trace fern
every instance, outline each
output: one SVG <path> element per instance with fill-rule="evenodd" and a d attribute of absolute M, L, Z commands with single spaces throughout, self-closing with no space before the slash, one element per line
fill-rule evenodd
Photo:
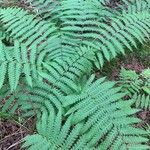
<path fill-rule="evenodd" d="M 46 0 L 37 0 L 39 1 L 35 0 L 27 0 L 26 4 L 27 3 L 31 4 L 29 5 L 33 7 L 34 12 L 38 15 L 42 17 L 42 18 L 47 20 L 49 18 L 53 17 L 52 12 L 52 10 L 56 9 L 58 7 L 59 3 L 59 1 L 48 0 L 44 1 Z"/>
<path fill-rule="evenodd" d="M 109 61 L 110 60 L 115 57 L 116 57 L 116 55 L 121 53 L 124 54 L 124 47 L 126 47 L 130 49 L 131 50 L 132 49 L 131 44 L 136 47 L 136 41 L 144 42 L 146 40 L 145 37 L 148 37 L 149 29 L 148 19 L 149 17 L 149 11 L 147 10 L 142 11 L 142 12 L 130 14 L 125 13 L 118 15 L 119 14 L 112 16 L 111 14 L 108 18 L 112 19 L 110 24 L 109 20 L 102 19 L 107 17 L 107 13 L 108 15 L 110 11 L 106 12 L 107 10 L 100 6 L 96 3 L 98 1 L 90 2 L 84 1 L 80 1 L 80 3 L 79 4 L 77 0 L 72 3 L 71 5 L 71 2 L 66 1 L 62 3 L 62 10 L 61 8 L 62 15 L 60 18 L 62 22 L 62 27 L 60 28 L 65 39 L 73 39 L 75 40 L 71 42 L 73 43 L 79 43 L 90 46 L 97 50 L 96 52 L 98 61 L 100 63 L 96 63 L 97 66 L 103 66 L 104 60 L 104 58 Z M 100 8 L 101 9 L 101 13 L 99 15 L 99 13 Z M 75 14 L 75 16 L 76 20 L 73 19 Z M 89 14 L 87 11 L 85 10 L 89 10 Z"/>
<path fill-rule="evenodd" d="M 84 94 L 74 95 L 70 95 L 66 97 L 66 100 L 63 105 L 65 106 L 76 104 L 68 110 L 67 115 L 71 114 L 66 121 L 62 127 L 62 120 L 60 111 L 55 117 L 53 108 L 49 117 L 44 110 L 42 115 L 42 119 L 37 123 L 37 128 L 38 134 L 32 135 L 25 138 L 25 143 L 23 147 L 29 147 L 29 149 L 37 149 L 42 146 L 43 150 L 48 149 L 80 149 L 106 149 L 110 146 L 112 150 L 113 149 L 131 149 L 137 146 L 142 149 L 150 148 L 142 143 L 146 142 L 149 140 L 143 137 L 146 133 L 144 130 L 138 129 L 131 126 L 134 123 L 138 123 L 139 119 L 132 117 L 128 117 L 139 110 L 133 109 L 132 112 L 130 106 L 132 103 L 132 101 L 125 102 L 119 99 L 125 94 L 118 93 L 119 88 L 113 89 L 112 87 L 114 84 L 113 82 L 111 87 L 109 84 L 104 82 L 104 78 L 97 81 L 93 83 L 91 83 L 93 76 L 87 83 L 85 87 L 83 87 Z M 103 96 L 104 101 L 102 102 L 100 95 L 104 93 L 104 89 L 107 89 L 108 93 Z M 112 140 L 116 141 L 110 145 Z M 105 83 L 105 88 L 103 87 Z M 116 101 L 118 102 L 116 106 Z M 95 105 L 93 108 L 93 103 Z M 111 116 L 109 115 L 111 111 Z M 81 115 L 76 115 L 79 113 Z M 96 102 L 99 100 L 99 103 Z M 91 91 L 91 93 L 88 92 Z M 104 106 L 107 105 L 107 107 Z"/>
<path fill-rule="evenodd" d="M 64 62 L 59 59 L 52 61 L 55 57 L 55 52 L 54 55 L 52 50 L 50 53 L 50 49 L 47 53 L 47 50 L 40 52 L 39 54 L 35 53 L 36 48 L 30 50 L 30 58 L 28 55 L 28 51 L 27 47 L 23 44 L 19 45 L 21 44 L 16 40 L 13 47 L 9 47 L 4 45 L 2 41 L 1 40 L 0 45 L 1 59 L 0 57 L 1 63 L 1 71 L 2 69 L 1 76 L 1 82 L 0 88 L 1 88 L 3 84 L 6 77 L 6 73 L 8 72 L 8 76 L 10 85 L 12 91 L 15 90 L 18 84 L 19 79 L 22 73 L 24 73 L 26 77 L 27 82 L 31 87 L 32 85 L 32 79 L 35 78 L 39 78 L 43 77 L 43 78 L 47 79 L 48 77 L 47 73 L 43 73 L 43 70 L 50 73 L 51 74 L 49 80 L 52 84 L 52 82 L 56 84 L 60 76 L 62 79 L 66 76 L 68 79 L 69 77 L 68 82 L 72 80 L 77 76 L 80 77 L 80 75 L 90 71 L 92 67 L 91 61 L 94 59 L 94 56 L 90 50 L 86 52 L 86 48 L 81 46 L 80 51 L 78 49 L 78 54 L 75 55 L 74 58 L 69 58 Z M 82 65 L 83 63 L 88 65 L 87 66 L 87 67 Z M 52 48 L 54 48 L 52 44 L 51 43 Z M 44 55 L 48 55 L 47 57 Z M 53 40 L 50 41 L 53 42 Z M 69 72 L 66 71 L 68 70 Z"/>
<path fill-rule="evenodd" d="M 21 73 L 24 73 L 26 77 L 28 84 L 32 86 L 32 80 L 30 76 L 31 74 L 31 64 L 28 62 L 27 49 L 24 45 L 20 45 L 18 41 L 15 41 L 14 46 L 11 47 L 9 46 L 4 45 L 2 41 L 0 41 L 0 47 L 1 59 L 0 57 L 1 63 L 1 76 L 0 74 L 1 79 L 1 83 L 0 88 L 1 88 L 3 84 L 5 79 L 6 73 L 8 73 L 8 75 L 10 87 L 12 91 L 15 90 L 18 84 Z M 34 66 L 33 67 L 34 69 Z"/>
<path fill-rule="evenodd" d="M 97 58 L 99 61 L 95 63 L 98 67 L 103 66 L 104 60 L 104 56 L 108 60 L 115 58 L 117 54 L 122 53 L 124 54 L 124 46 L 131 49 L 130 42 L 134 46 L 136 46 L 135 40 L 142 42 L 146 40 L 145 37 L 149 37 L 148 32 L 149 34 L 149 27 L 148 23 L 149 17 L 149 11 L 147 10 L 137 13 L 129 14 L 125 13 L 112 17 L 112 13 L 106 10 L 105 7 L 101 6 L 98 9 L 96 5 L 96 0 L 93 2 L 80 1 L 79 4 L 78 1 L 74 1 L 72 5 L 71 2 L 63 1 L 62 2 L 56 14 L 60 13 L 59 17 L 61 22 L 58 29 L 60 33 L 62 44 L 64 48 L 60 48 L 60 53 L 64 53 L 65 49 L 69 49 L 66 51 L 69 53 L 69 50 L 73 50 L 72 46 L 76 46 L 80 44 L 91 46 L 98 51 L 101 50 L 101 51 L 97 53 Z M 1 12 L 2 22 L 7 23 L 4 27 L 8 28 L 7 31 L 10 31 L 14 29 L 14 27 L 20 26 L 11 33 L 11 36 L 18 38 L 20 42 L 27 40 L 25 43 L 29 47 L 31 43 L 35 46 L 40 43 L 48 37 L 53 36 L 53 32 L 57 32 L 54 23 L 48 24 L 44 21 L 42 21 L 35 19 L 33 15 L 28 15 L 27 12 L 20 9 L 15 9 L 13 14 L 11 10 L 7 9 L 7 10 Z M 111 17 L 111 28 L 107 23 L 107 19 L 105 24 L 103 21 L 107 14 L 110 19 Z M 17 22 L 12 26 L 13 18 L 7 19 L 6 17 L 8 15 L 16 18 L 14 21 Z M 20 14 L 24 19 L 19 20 Z M 103 10 L 99 15 L 99 9 Z M 32 29 L 27 35 L 25 33 Z M 76 12 L 77 14 L 72 15 L 73 12 Z M 73 20 L 74 16 L 78 20 Z M 36 28 L 33 26 L 37 22 Z M 38 28 L 42 29 L 37 32 Z M 51 31 L 47 32 L 50 27 Z M 41 32 L 43 36 L 40 38 Z M 90 13 L 86 12 L 88 9 Z M 26 24 L 22 23 L 26 21 Z M 26 26 L 26 29 L 22 28 Z M 20 30 L 19 34 L 17 32 Z M 30 25 L 31 20 L 32 24 Z M 40 21 L 40 25 L 38 22 Z"/>
<path fill-rule="evenodd" d="M 83 125 L 82 123 L 77 125 L 73 127 L 71 127 L 71 121 L 72 117 L 70 116 L 62 126 L 62 115 L 60 111 L 57 115 L 52 111 L 49 117 L 45 112 L 44 114 L 43 112 L 42 117 L 40 120 L 37 124 L 37 128 L 38 134 L 32 135 L 28 137 L 28 135 L 25 139 L 25 144 L 24 142 L 23 147 L 30 147 L 27 149 L 40 149 L 45 150 L 54 149 L 52 150 L 59 149 L 63 149 L 61 150 L 70 149 L 76 149 L 76 145 L 78 144 L 78 149 L 86 148 L 87 150 L 88 146 L 88 140 L 87 142 L 80 133 L 82 129 Z"/>
<path fill-rule="evenodd" d="M 127 2 L 128 1 L 122 0 L 123 5 L 124 3 L 124 7 L 122 7 L 122 9 L 125 13 L 128 12 L 128 13 L 139 12 L 145 10 L 149 10 L 150 6 L 150 4 L 148 0 L 135 0 Z M 126 6 L 129 6 L 127 7 L 126 8 L 125 10 L 125 5 Z"/>
<path fill-rule="evenodd" d="M 38 116 L 43 110 L 47 112 L 49 114 L 51 111 L 51 107 L 57 111 L 61 109 L 62 109 L 61 102 L 61 97 L 63 96 L 61 92 L 59 90 L 52 88 L 46 84 L 45 84 L 42 82 L 36 82 L 32 88 L 26 85 L 24 80 L 17 88 L 14 93 L 10 91 L 8 86 L 6 84 L 1 90 L 1 99 L 7 99 L 6 104 L 5 102 L 2 106 L 1 104 L 2 110 L 2 112 L 6 112 L 10 114 L 10 115 L 16 113 L 14 112 L 18 109 L 22 112 L 22 116 L 27 117 L 36 115 Z"/>
<path fill-rule="evenodd" d="M 111 147 L 111 149 L 131 149 L 138 146 L 141 149 L 148 146 L 142 145 L 141 141 L 146 142 L 147 140 L 141 136 L 139 138 L 139 134 L 144 134 L 144 131 L 138 129 L 133 127 L 132 124 L 139 122 L 139 119 L 130 116 L 137 112 L 137 109 L 131 109 L 130 105 L 133 103 L 132 100 L 126 101 L 122 101 L 121 98 L 123 98 L 124 94 L 118 92 L 120 88 L 113 88 L 114 84 L 113 82 L 104 82 L 104 77 L 98 80 L 93 83 L 91 83 L 94 78 L 92 76 L 84 87 L 79 95 L 77 94 L 67 96 L 65 102 L 63 103 L 64 107 L 70 108 L 65 115 L 73 114 L 72 124 L 76 124 L 80 122 L 84 121 L 84 127 L 81 133 L 86 133 L 87 138 L 93 137 L 89 143 L 91 146 L 95 146 L 99 149 L 107 149 Z"/>
<path fill-rule="evenodd" d="M 49 24 L 46 22 L 39 19 L 36 19 L 35 16 L 28 14 L 28 12 L 23 10 L 20 8 L 7 8 L 5 9 L 1 9 L 0 12 L 0 18 L 2 22 L 4 29 L 6 29 L 6 33 L 8 32 L 10 33 L 10 37 L 13 37 L 13 39 L 18 39 L 19 42 L 22 43 L 24 42 L 26 46 L 29 46 L 29 49 L 32 43 L 32 46 L 36 46 L 40 44 L 50 35 L 52 36 L 55 31 L 56 28 L 55 28 L 54 24 Z"/>
<path fill-rule="evenodd" d="M 138 107 L 141 108 L 146 109 L 144 110 L 149 110 L 150 108 L 150 95 L 142 94 L 136 94 L 132 96 L 134 97 L 133 98 L 135 101 L 135 105 L 138 109 Z"/>
<path fill-rule="evenodd" d="M 80 77 L 85 75 L 91 71 L 92 66 L 91 62 L 92 60 L 92 56 L 91 52 L 87 53 L 87 52 L 83 46 L 80 53 L 73 58 L 69 58 L 64 62 L 60 61 L 59 59 L 52 62 L 42 63 L 43 65 L 44 70 L 37 73 L 43 78 L 43 80 L 46 80 L 46 84 L 41 80 L 37 82 L 35 79 L 33 80 L 34 84 L 32 87 L 28 87 L 22 76 L 20 83 L 14 91 L 10 90 L 8 86 L 6 84 L 1 90 L 1 96 L 4 100 L 7 96 L 7 102 L 3 105 L 2 110 L 2 112 L 6 112 L 10 109 L 13 109 L 9 112 L 11 113 L 15 111 L 18 107 L 25 113 L 22 113 L 26 116 L 34 115 L 41 111 L 42 106 L 48 113 L 50 113 L 49 104 L 53 106 L 57 110 L 61 109 L 61 102 L 62 96 L 71 93 L 79 91 L 80 88 L 77 85 L 77 80 L 81 78 Z M 10 107 L 9 106 L 15 101 L 16 101 L 15 105 Z M 4 96 L 3 94 L 2 90 L 3 92 L 4 90 Z M 84 67 L 83 65 L 84 62 Z M 14 109 L 15 106 L 15 110 Z"/>
<path fill-rule="evenodd" d="M 120 13 L 117 11 L 110 10 L 105 4 L 107 2 L 94 0 L 90 1 L 76 0 L 75 1 L 65 0 L 66 1 L 55 2 L 57 6 L 50 11 L 49 15 L 55 17 L 50 19 L 51 22 L 59 22 L 57 31 L 58 29 L 63 46 L 61 50 L 60 48 L 60 52 L 63 56 L 64 50 L 68 49 L 69 54 L 69 50 L 73 52 L 73 47 L 81 44 L 89 46 L 95 48 L 97 60 L 94 64 L 99 68 L 103 66 L 105 60 L 109 61 L 117 55 L 121 53 L 124 54 L 125 46 L 132 51 L 132 46 L 137 47 L 136 42 L 137 40 L 142 43 L 149 37 L 149 25 L 148 21 L 149 19 L 149 15 L 148 4 L 140 1 L 138 4 L 140 5 L 140 2 L 146 4 L 142 8 L 140 12 L 136 12 L 130 13 L 130 11 Z M 33 6 L 37 4 L 37 8 L 41 6 L 42 8 L 41 2 L 44 6 L 49 3 L 50 3 L 49 7 L 51 7 L 52 2 L 48 1 L 43 1 L 39 2 L 31 1 L 31 5 L 33 2 Z"/>
<path fill-rule="evenodd" d="M 145 109 L 149 109 L 150 107 L 150 69 L 145 69 L 141 74 L 137 74 L 136 72 L 131 70 L 127 70 L 123 68 L 121 70 L 120 76 L 120 80 L 119 82 L 122 87 L 122 90 L 127 92 L 129 97 L 131 97 L 133 98 L 135 102 L 135 106 L 138 108 L 139 107 Z"/>
<path fill-rule="evenodd" d="M 150 27 L 149 22 L 150 16 L 148 0 L 130 1 L 121 0 L 119 4 L 113 10 L 107 5 L 112 1 L 108 0 L 63 0 L 59 1 L 45 0 L 28 0 L 25 2 L 32 6 L 32 10 L 28 11 L 18 7 L 12 7 L 0 6 L 0 102 L 0 113 L 13 115 L 18 109 L 23 117 L 36 116 L 37 120 L 37 130 L 36 134 L 28 136 L 24 139 L 23 147 L 30 150 L 41 149 L 45 150 L 58 149 L 67 150 L 71 149 L 76 150 L 87 149 L 112 149 L 116 150 L 121 149 L 150 149 L 147 144 L 148 140 L 146 131 L 135 127 L 135 125 L 141 121 L 133 115 L 140 110 L 130 106 L 135 105 L 149 110 L 149 76 L 149 70 L 145 70 L 139 76 L 136 72 L 123 70 L 122 69 L 120 87 L 117 87 L 115 82 L 106 81 L 105 77 L 97 80 L 93 75 L 89 78 L 95 66 L 99 68 L 103 67 L 105 61 L 109 61 L 121 54 L 125 54 L 126 49 L 131 50 L 138 47 L 138 43 L 144 44 L 149 39 Z M 125 96 L 129 96 L 129 100 L 123 101 Z"/>

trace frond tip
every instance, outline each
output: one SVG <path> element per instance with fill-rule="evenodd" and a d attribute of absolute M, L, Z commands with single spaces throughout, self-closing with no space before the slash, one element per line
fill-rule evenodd
<path fill-rule="evenodd" d="M 76 144 L 78 144 L 78 149 L 87 148 L 87 142 L 80 134 L 81 130 L 83 126 L 82 124 L 77 124 L 76 126 L 72 127 L 71 126 L 71 122 L 72 116 L 69 117 L 63 125 L 62 122 L 62 115 L 60 111 L 58 114 L 54 114 L 54 112 L 52 112 L 49 117 L 47 114 L 43 113 L 41 118 L 39 122 L 37 124 L 37 128 L 38 134 L 36 134 L 29 136 L 25 137 L 24 141 L 23 148 L 27 148 L 27 146 L 29 150 L 35 149 L 44 150 L 55 150 L 59 149 L 64 150 L 70 150 L 68 149 L 76 150 Z"/>

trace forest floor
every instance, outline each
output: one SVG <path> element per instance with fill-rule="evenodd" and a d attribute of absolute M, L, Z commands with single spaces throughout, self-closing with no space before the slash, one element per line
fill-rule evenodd
<path fill-rule="evenodd" d="M 22 140 L 26 135 L 31 134 L 35 131 L 35 118 L 30 118 L 27 120 L 22 120 L 19 118 L 19 114 L 14 118 L 0 118 L 0 150 L 20 150 L 21 148 L 21 144 L 20 144 Z M 108 79 L 113 80 L 118 80 L 121 67 L 123 67 L 127 69 L 132 69 L 136 71 L 137 72 L 141 72 L 143 69 L 150 68 L 150 63 L 148 63 L 148 61 L 150 62 L 150 56 L 148 56 L 148 54 L 144 52 L 141 56 L 141 54 L 135 54 L 137 55 L 132 54 L 130 55 L 126 55 L 122 60 L 122 57 L 116 59 L 110 63 L 109 62 L 107 63 L 106 64 L 102 70 L 97 70 L 95 73 L 98 78 L 101 76 L 108 76 Z M 136 115 L 141 119 L 142 119 L 142 123 L 137 126 L 142 127 L 144 123 L 145 124 L 150 124 L 150 111 L 143 111 L 145 110 L 141 111 Z M 118 0 L 114 0 L 109 6 L 112 8 L 115 8 L 118 3 Z M 25 5 L 23 0 L 22 1 L 19 5 L 19 6 L 27 8 L 26 7 L 28 6 Z"/>
<path fill-rule="evenodd" d="M 0 150 L 20 150 L 21 148 L 21 144 L 22 140 L 26 135 L 31 134 L 34 132 L 35 128 L 35 120 L 34 118 L 30 118 L 26 120 L 23 122 L 19 123 L 19 121 L 12 119 L 8 118 L 10 119 L 1 119 L 0 122 Z"/>

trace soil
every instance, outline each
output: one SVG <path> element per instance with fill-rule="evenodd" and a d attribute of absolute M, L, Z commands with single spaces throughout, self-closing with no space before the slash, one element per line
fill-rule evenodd
<path fill-rule="evenodd" d="M 7 121 L 9 120 L 0 120 L 0 150 L 24 150 L 21 148 L 21 144 L 23 140 L 23 139 L 26 135 L 31 134 L 34 132 L 34 127 L 35 129 L 34 122 L 35 122 L 34 118 L 29 118 L 28 120 L 21 124 L 15 121 L 11 120 Z"/>

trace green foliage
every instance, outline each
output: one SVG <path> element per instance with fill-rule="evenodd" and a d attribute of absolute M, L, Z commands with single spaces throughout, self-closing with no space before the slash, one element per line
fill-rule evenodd
<path fill-rule="evenodd" d="M 117 54 L 124 54 L 125 47 L 132 50 L 132 46 L 137 46 L 136 41 L 143 43 L 149 37 L 148 32 L 149 34 L 149 8 L 147 3 L 142 1 L 138 2 L 140 8 L 140 12 L 134 12 L 130 13 L 130 10 L 119 12 L 114 10 L 110 10 L 104 3 L 104 0 L 99 1 L 97 0 L 86 1 L 82 0 L 79 2 L 76 0 L 73 1 L 67 0 L 52 3 L 52 1 L 39 1 L 39 2 L 32 0 L 28 0 L 35 9 L 38 9 L 38 13 L 36 13 L 41 15 L 45 10 L 49 15 L 50 17 L 45 16 L 45 12 L 42 16 L 46 20 L 52 22 L 56 22 L 56 25 L 58 28 L 62 44 L 67 49 L 73 51 L 73 47 L 81 44 L 93 47 L 97 53 L 96 54 L 96 58 L 95 65 L 99 68 L 103 66 L 105 60 L 109 61 L 113 58 L 115 58 Z M 143 3 L 146 4 L 144 8 L 142 7 Z M 64 54 L 64 49 L 60 52 Z M 129 6 L 129 8 L 133 6 Z M 47 7 L 47 9 L 44 8 Z"/>
<path fill-rule="evenodd" d="M 149 39 L 150 27 L 149 23 L 150 16 L 148 0 L 136 0 L 132 2 L 123 0 L 115 9 L 111 9 L 108 5 L 110 0 L 62 0 L 58 1 L 46 0 L 27 0 L 26 2 L 31 6 L 32 10 L 28 11 L 18 7 L 0 7 L 0 103 L 1 113 L 11 115 L 15 114 L 18 109 L 24 117 L 37 116 L 37 134 L 25 137 L 23 147 L 32 150 L 40 149 L 47 150 L 59 149 L 66 150 L 72 149 L 77 150 L 86 149 L 100 149 L 104 150 L 109 149 L 116 150 L 123 149 L 150 149 L 147 144 L 148 140 L 146 131 L 135 127 L 135 125 L 141 121 L 133 115 L 140 110 L 131 107 L 137 98 L 138 100 L 138 105 L 147 109 L 149 106 L 147 94 L 149 94 L 149 70 L 144 70 L 140 76 L 134 72 L 123 69 L 121 73 L 121 88 L 116 86 L 115 82 L 106 81 L 105 77 L 96 80 L 94 75 L 91 76 L 94 67 L 102 68 L 105 62 L 111 60 L 120 54 L 125 54 L 126 49 L 131 50 L 138 47 L 138 43 L 143 44 Z M 125 96 L 129 96 L 131 100 L 125 101 L 123 100 Z M 138 94 L 143 94 L 143 90 L 145 92 L 144 96 Z"/>
<path fill-rule="evenodd" d="M 147 43 L 147 44 L 141 47 L 139 52 L 137 53 L 136 54 L 137 58 L 139 58 L 142 62 L 143 63 L 145 68 L 149 67 L 150 65 L 150 61 L 148 61 L 150 58 L 150 54 L 149 56 L 150 50 L 150 43 Z"/>
<path fill-rule="evenodd" d="M 60 111 L 57 115 L 53 112 L 52 111 L 50 116 L 44 113 L 41 118 L 39 122 L 37 124 L 37 128 L 38 134 L 33 135 L 25 137 L 25 142 L 23 146 L 24 147 L 30 147 L 27 149 L 32 150 L 32 149 L 47 150 L 51 149 L 55 150 L 60 149 L 64 150 L 69 149 L 73 149 L 73 150 L 86 148 L 86 150 L 89 146 L 88 142 L 80 132 L 81 132 L 83 125 L 82 123 L 77 125 L 73 127 L 71 127 L 71 121 L 72 117 L 70 116 L 62 126 L 62 115 Z"/>
<path fill-rule="evenodd" d="M 122 85 L 122 91 L 126 91 L 128 96 L 131 98 L 133 98 L 135 102 L 135 106 L 138 108 L 139 107 L 145 109 L 150 109 L 150 69 L 144 69 L 142 73 L 138 74 L 134 71 L 130 70 L 127 70 L 123 68 L 121 69 L 120 78 L 120 82 L 119 80 L 121 87 Z"/>
<path fill-rule="evenodd" d="M 30 149 L 37 149 L 43 148 L 43 150 L 48 149 L 63 149 L 61 150 L 70 149 L 107 149 L 109 146 L 113 149 L 119 149 L 119 147 L 122 149 L 130 149 L 138 147 L 142 149 L 149 147 L 139 143 L 145 143 L 149 139 L 142 137 L 147 133 L 144 131 L 131 126 L 131 124 L 140 122 L 140 120 L 134 117 L 129 117 L 138 111 L 137 109 L 131 109 L 130 105 L 134 102 L 131 100 L 126 102 L 120 99 L 125 95 L 123 93 L 119 93 L 120 88 L 112 88 L 115 84 L 112 82 L 104 82 L 105 78 L 102 78 L 93 83 L 92 82 L 94 78 L 92 75 L 84 87 L 83 86 L 80 94 L 68 95 L 62 105 L 68 109 L 66 115 L 70 115 L 62 127 L 62 120 L 60 111 L 55 117 L 53 108 L 51 109 L 51 113 L 49 117 L 45 111 L 43 112 L 42 117 L 38 123 L 37 121 L 37 128 L 38 134 L 32 135 L 25 138 L 25 142 L 24 147 L 30 146 L 29 150 Z"/>
<path fill-rule="evenodd" d="M 73 114 L 72 125 L 76 124 L 84 121 L 84 125 L 82 133 L 86 133 L 86 137 L 94 137 L 90 140 L 89 144 L 99 149 L 128 149 L 136 148 L 137 146 L 142 149 L 147 147 L 139 143 L 143 142 L 141 141 L 146 142 L 147 140 L 141 136 L 144 132 L 138 129 L 131 126 L 134 123 L 138 123 L 140 120 L 134 117 L 131 117 L 131 115 L 137 112 L 137 109 L 133 109 L 129 106 L 133 103 L 133 100 L 125 101 L 122 100 L 125 94 L 119 92 L 120 88 L 114 88 L 114 82 L 106 82 L 104 77 L 98 80 L 93 83 L 92 82 L 94 78 L 92 76 L 87 82 L 83 88 L 80 94 L 75 94 L 67 96 L 65 101 L 63 102 L 64 107 L 69 107 L 69 109 L 65 115 Z"/>

